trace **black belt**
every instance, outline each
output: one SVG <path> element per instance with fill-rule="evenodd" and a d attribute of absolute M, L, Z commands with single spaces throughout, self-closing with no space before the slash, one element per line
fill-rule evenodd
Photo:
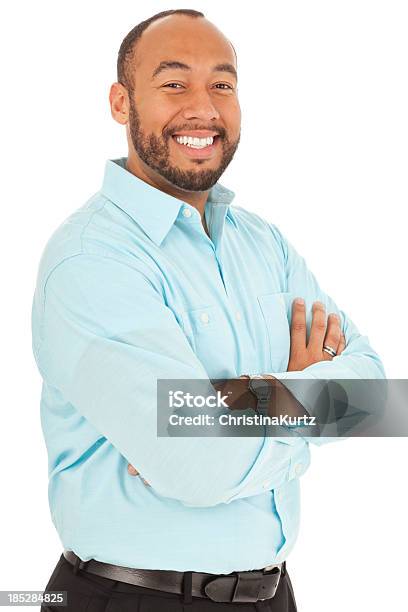
<path fill-rule="evenodd" d="M 64 550 L 63 554 L 66 560 L 72 564 L 76 571 L 80 569 L 109 579 L 139 586 L 150 589 L 179 594 L 184 593 L 187 580 L 191 589 L 191 595 L 197 597 L 208 598 L 216 602 L 237 602 L 248 603 L 273 598 L 276 592 L 281 577 L 284 573 L 286 566 L 285 562 L 259 570 L 233 572 L 229 574 L 215 574 L 195 572 L 183 572 L 164 570 L 137 569 L 115 565 L 91 559 L 83 562 L 73 551 Z"/>

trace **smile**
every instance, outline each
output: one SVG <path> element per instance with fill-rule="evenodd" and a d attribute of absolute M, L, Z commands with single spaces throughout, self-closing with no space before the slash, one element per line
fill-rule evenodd
<path fill-rule="evenodd" d="M 172 140 L 180 151 L 190 158 L 211 158 L 217 152 L 220 139 L 219 135 L 201 137 L 184 135 L 173 135 Z"/>
<path fill-rule="evenodd" d="M 175 140 L 180 144 L 188 146 L 193 148 L 200 149 L 204 148 L 213 144 L 214 137 L 201 138 L 188 136 L 175 136 Z"/>

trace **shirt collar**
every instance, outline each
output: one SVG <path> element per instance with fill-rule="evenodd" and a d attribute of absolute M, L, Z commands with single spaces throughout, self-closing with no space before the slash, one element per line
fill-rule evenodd
<path fill-rule="evenodd" d="M 126 157 L 106 161 L 105 172 L 101 192 L 105 196 L 135 220 L 155 243 L 160 245 L 177 219 L 183 207 L 188 205 L 183 201 L 163 192 L 140 179 L 126 169 Z M 226 216 L 236 228 L 237 226 L 230 204 L 236 194 L 217 182 L 210 190 L 207 202 L 213 205 L 224 205 L 227 209 Z"/>

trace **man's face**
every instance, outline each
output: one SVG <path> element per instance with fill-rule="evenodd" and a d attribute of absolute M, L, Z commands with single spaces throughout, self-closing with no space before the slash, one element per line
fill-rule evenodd
<path fill-rule="evenodd" d="M 202 18 L 194 18 L 178 15 L 162 19 L 148 27 L 137 44 L 135 60 L 132 66 L 134 89 L 129 94 L 130 107 L 128 130 L 134 149 L 154 177 L 156 173 L 174 186 L 187 191 L 206 191 L 214 185 L 231 161 L 238 145 L 240 134 L 240 110 L 237 94 L 236 63 L 235 55 L 229 42 L 211 23 Z"/>

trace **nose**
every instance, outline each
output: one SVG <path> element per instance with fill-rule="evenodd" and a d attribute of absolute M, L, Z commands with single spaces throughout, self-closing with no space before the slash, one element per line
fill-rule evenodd
<path fill-rule="evenodd" d="M 200 89 L 191 94 L 182 112 L 183 117 L 188 120 L 197 119 L 204 121 L 218 120 L 220 118 L 220 114 L 212 102 L 210 94 L 207 90 Z"/>

